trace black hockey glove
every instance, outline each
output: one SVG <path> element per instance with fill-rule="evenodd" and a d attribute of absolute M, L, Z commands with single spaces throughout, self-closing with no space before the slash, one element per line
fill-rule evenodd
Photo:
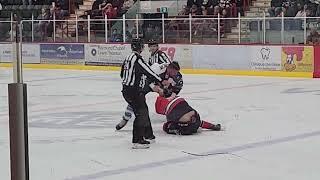
<path fill-rule="evenodd" d="M 172 94 L 172 89 L 165 88 L 163 91 L 165 99 L 166 98 L 167 98 L 171 96 Z"/>

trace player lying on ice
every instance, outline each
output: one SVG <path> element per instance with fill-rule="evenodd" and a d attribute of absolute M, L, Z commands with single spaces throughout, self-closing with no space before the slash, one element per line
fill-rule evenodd
<path fill-rule="evenodd" d="M 166 133 L 170 134 L 189 135 L 196 133 L 199 127 L 216 131 L 221 131 L 221 124 L 213 124 L 206 121 L 200 119 L 199 113 L 195 110 L 188 104 L 184 98 L 178 96 L 174 99 L 170 98 L 166 98 L 161 96 L 159 96 L 156 101 L 156 112 L 166 116 L 167 122 L 163 124 L 163 129 Z"/>
<path fill-rule="evenodd" d="M 199 128 L 200 127 L 204 129 L 208 129 L 216 131 L 221 131 L 221 124 L 213 124 L 207 121 L 201 120 L 199 113 L 189 105 L 185 99 L 176 95 L 175 97 L 170 94 L 163 93 L 164 89 L 162 89 L 158 86 L 153 87 L 154 91 L 159 93 L 161 95 L 166 94 L 163 96 L 158 96 L 155 104 L 156 112 L 166 116 L 167 122 L 163 124 L 163 129 L 166 133 L 170 134 L 185 135 L 190 135 L 196 133 Z"/>

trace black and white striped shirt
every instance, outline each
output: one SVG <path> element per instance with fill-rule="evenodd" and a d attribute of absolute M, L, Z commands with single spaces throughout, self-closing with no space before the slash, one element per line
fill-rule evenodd
<path fill-rule="evenodd" d="M 152 54 L 151 55 L 149 59 L 149 64 L 150 66 L 155 63 L 161 64 L 164 63 L 169 63 L 171 62 L 168 56 L 162 51 L 159 50 L 154 53 Z"/>
<path fill-rule="evenodd" d="M 128 55 L 122 65 L 121 72 L 122 84 L 126 86 L 129 86 L 139 88 L 143 88 L 145 84 L 145 79 L 143 79 L 147 77 L 149 78 L 153 81 L 160 82 L 162 79 L 156 73 L 151 70 L 150 66 L 146 63 L 144 61 L 141 55 L 140 55 L 136 52 L 132 52 L 129 56 Z"/>

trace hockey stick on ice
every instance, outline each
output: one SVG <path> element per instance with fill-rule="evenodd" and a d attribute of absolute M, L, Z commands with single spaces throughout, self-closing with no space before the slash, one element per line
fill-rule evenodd
<path fill-rule="evenodd" d="M 222 155 L 230 155 L 235 156 L 241 158 L 243 157 L 240 156 L 232 153 L 226 152 L 220 152 L 212 153 L 202 154 L 194 153 L 183 151 L 182 151 L 183 153 L 194 156 L 203 157 L 207 156 Z"/>

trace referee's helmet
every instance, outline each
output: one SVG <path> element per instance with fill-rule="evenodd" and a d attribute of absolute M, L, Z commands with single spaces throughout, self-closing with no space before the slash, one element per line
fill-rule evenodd
<path fill-rule="evenodd" d="M 131 49 L 134 51 L 142 51 L 143 47 L 144 49 L 144 44 L 142 39 L 138 38 L 134 38 L 136 39 L 132 39 L 131 45 Z"/>
<path fill-rule="evenodd" d="M 148 42 L 148 46 L 154 45 L 158 45 L 159 43 L 154 39 L 150 39 Z"/>

